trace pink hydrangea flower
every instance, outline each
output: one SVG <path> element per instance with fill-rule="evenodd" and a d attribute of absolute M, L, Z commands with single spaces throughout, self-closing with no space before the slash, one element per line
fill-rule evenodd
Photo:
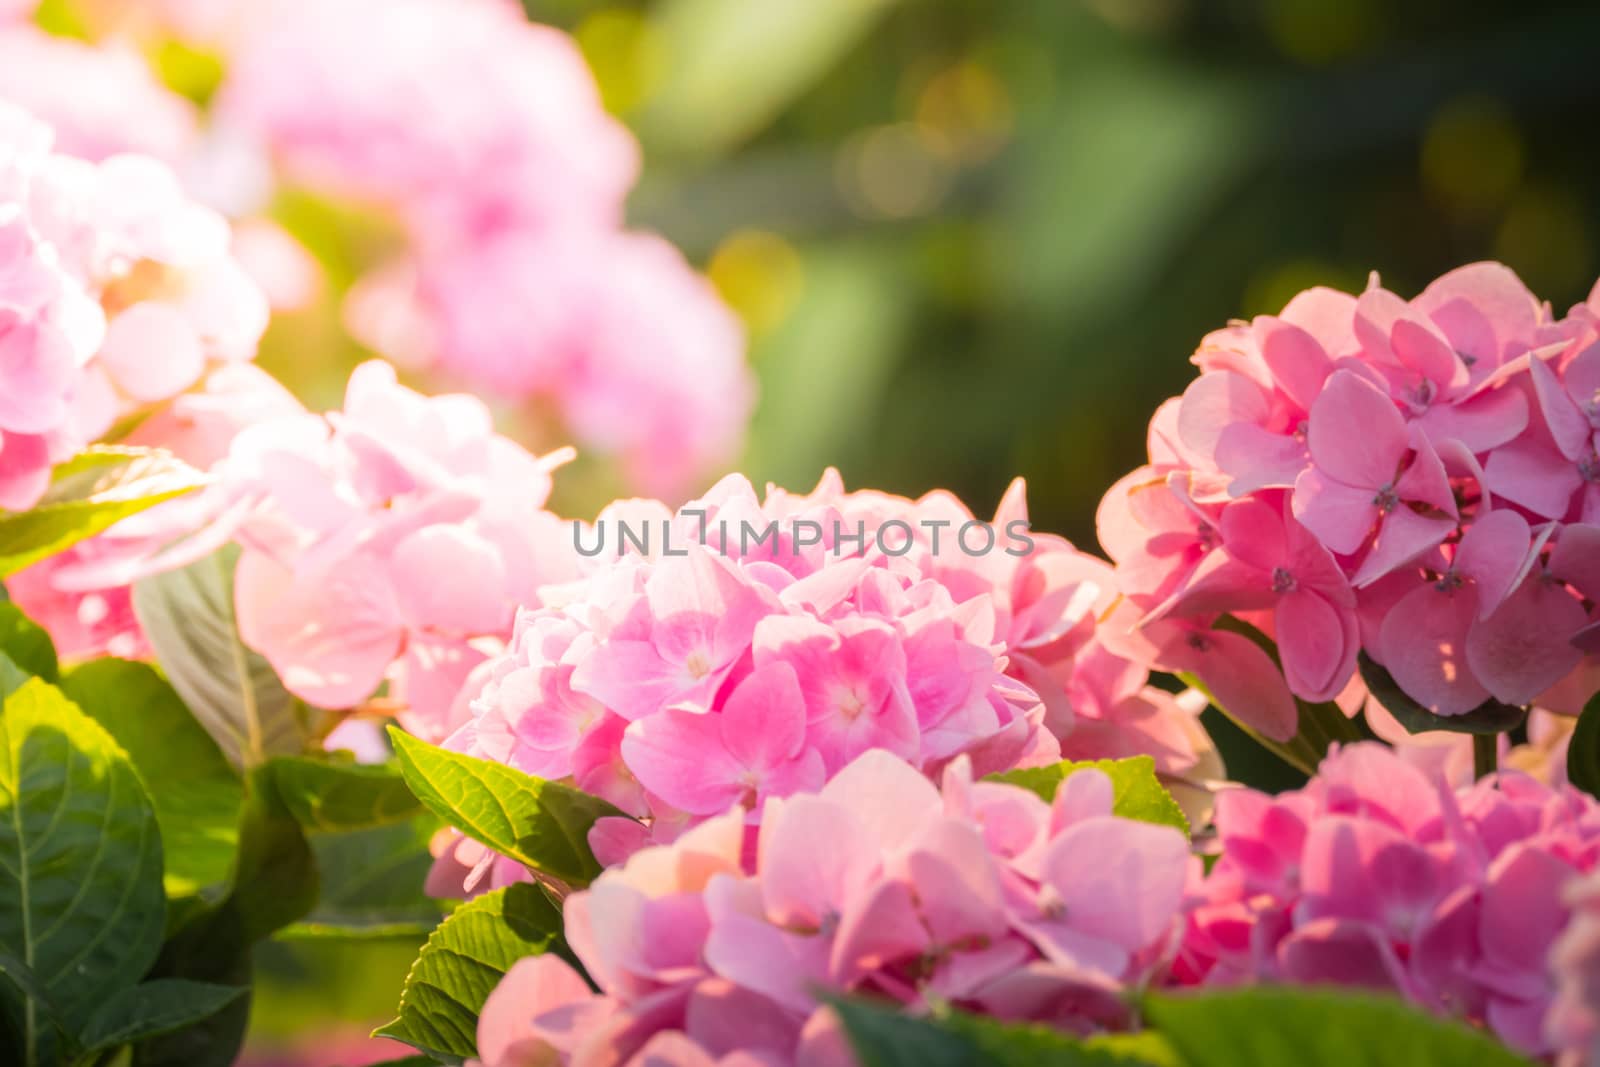
<path fill-rule="evenodd" d="M 58 655 L 71 660 L 106 654 L 123 658 L 144 658 L 150 651 L 132 607 L 131 580 L 161 568 L 152 561 L 184 562 L 195 549 L 184 553 L 173 547 L 191 540 L 200 546 L 209 543 L 203 530 L 212 518 L 218 490 L 212 489 L 168 502 L 115 525 L 101 534 L 6 578 L 6 590 L 21 609 L 50 634 Z M 208 471 L 225 457 L 235 436 L 247 426 L 304 411 L 300 404 L 277 382 L 251 363 L 222 363 L 193 392 L 183 393 L 143 420 L 125 440 L 128 445 L 164 449 L 197 470 Z"/>
<path fill-rule="evenodd" d="M 121 153 L 140 153 L 174 164 L 180 161 L 195 136 L 195 109 L 187 100 L 162 86 L 138 52 L 119 42 L 97 45 L 55 36 L 26 25 L 5 26 L 0 14 L 0 98 L 28 110 L 54 128 L 56 151 L 96 161 Z"/>
<path fill-rule="evenodd" d="M 106 433 L 119 418 L 143 412 L 194 385 L 215 364 L 251 359 L 267 318 L 266 300 L 230 255 L 228 226 L 219 216 L 185 198 L 172 172 L 152 158 L 120 154 L 95 163 L 49 151 L 50 132 L 27 115 L 0 100 L 0 508 L 25 509 L 45 491 L 50 467 Z"/>
<path fill-rule="evenodd" d="M 1568 883 L 1563 894 L 1563 903 L 1573 909 L 1573 916 L 1552 950 L 1551 961 L 1556 977 L 1556 998 L 1545 1020 L 1546 1038 L 1559 1052 L 1557 1063 L 1562 1067 L 1588 1067 L 1600 1058 L 1600 874 L 1592 873 L 1579 880 Z"/>
<path fill-rule="evenodd" d="M 679 498 L 708 470 L 734 456 L 754 401 L 754 385 L 745 363 L 743 330 L 730 309 L 669 243 L 650 235 L 518 229 L 470 243 L 421 250 L 412 264 L 373 275 L 358 285 L 345 309 L 352 331 L 376 348 L 410 365 L 429 365 L 511 400 L 543 400 L 587 451 L 618 457 L 632 485 L 650 494 Z"/>
<path fill-rule="evenodd" d="M 916 501 L 869 491 L 847 493 L 831 470 L 814 492 L 801 496 L 773 488 L 761 499 L 747 480 L 733 475 L 675 514 L 656 502 L 623 502 L 576 535 L 579 550 L 593 558 L 580 582 L 540 592 L 545 607 L 520 614 L 507 653 L 484 667 L 471 721 L 447 743 L 544 778 L 564 778 L 651 822 L 651 836 L 662 841 L 738 802 L 756 812 L 770 799 L 814 790 L 865 751 L 886 750 L 930 775 L 963 754 L 982 773 L 1057 760 L 1151 754 L 1163 773 L 1205 779 L 1221 773 L 1192 701 L 1150 688 L 1147 674 L 1096 641 L 1096 619 L 1112 598 L 1107 567 L 1056 537 L 1027 534 L 1021 482 L 1008 491 L 993 522 L 980 522 L 956 499 L 940 491 Z M 436 885 L 494 885 L 519 876 L 515 865 L 442 841 Z M 607 856 L 616 860 L 645 841 L 638 836 L 607 842 Z"/>
<path fill-rule="evenodd" d="M 242 639 L 269 659 L 290 690 L 317 708 L 358 706 L 388 677 L 408 727 L 426 737 L 441 737 L 466 674 L 507 638 L 516 605 L 536 602 L 540 585 L 570 576 L 572 555 L 553 516 L 541 508 L 550 490 L 550 470 L 569 456 L 564 452 L 538 459 L 493 430 L 487 407 L 465 394 L 425 397 L 399 385 L 392 367 L 371 361 L 352 373 L 343 410 L 323 416 L 303 414 L 268 420 L 240 432 L 217 471 L 219 527 L 243 545 L 236 576 L 236 605 Z"/>
<path fill-rule="evenodd" d="M 1277 316 L 1262 316 L 1207 336 L 1193 359 L 1202 373 L 1184 394 L 1161 408 L 1151 422 L 1148 463 L 1111 488 L 1097 521 L 1126 603 L 1107 641 L 1144 665 L 1199 675 L 1227 707 L 1270 738 L 1291 737 L 1298 717 L 1290 696 L 1356 709 L 1362 703 L 1353 679 L 1359 652 L 1385 667 L 1413 700 L 1440 715 L 1459 715 L 1487 701 L 1548 704 L 1586 662 L 1600 579 L 1585 549 L 1600 536 L 1591 496 L 1600 370 L 1600 317 L 1586 304 L 1559 321 L 1504 266 L 1478 263 L 1449 273 L 1409 302 L 1373 282 L 1359 297 L 1318 288 L 1299 295 Z M 1277 642 L 1282 670 L 1217 625 L 1225 616 L 1248 622 Z"/>
<path fill-rule="evenodd" d="M 1216 824 L 1221 855 L 1209 874 L 1193 887 L 1193 907 L 1176 973 L 1180 981 L 1209 984 L 1249 982 L 1337 983 L 1392 991 L 1434 1011 L 1485 1025 L 1511 1046 L 1536 1056 L 1553 1051 L 1543 1027 L 1557 988 L 1547 958 L 1569 915 L 1562 889 L 1571 879 L 1595 869 L 1600 852 L 1600 804 L 1570 786 L 1551 787 L 1512 771 L 1455 789 L 1381 745 L 1365 742 L 1332 753 L 1306 788 L 1274 797 L 1243 788 L 1223 792 L 1217 799 Z"/>
<path fill-rule="evenodd" d="M 1163 975 L 1181 925 L 1180 906 L 1192 860 L 1181 832 L 1112 816 L 1112 783 L 1098 771 L 1083 770 L 1065 780 L 1053 805 L 1018 787 L 973 781 L 970 760 L 959 757 L 944 770 L 942 792 L 911 764 L 877 748 L 859 755 L 817 793 L 770 800 L 751 855 L 744 811 L 735 805 L 668 844 L 646 848 L 565 902 L 566 936 L 600 993 L 557 956 L 534 957 L 515 964 L 484 1007 L 478 1033 L 480 1063 L 492 1067 L 535 1061 L 565 1064 L 852 1064 L 834 1015 L 817 1000 L 819 992 L 874 994 L 920 1010 L 933 1000 L 1004 1019 L 1037 1021 L 1078 1033 L 1131 1025 L 1124 994 Z"/>
<path fill-rule="evenodd" d="M 592 78 L 570 37 L 530 22 L 511 0 L 298 0 L 278 5 L 235 43 L 216 121 L 266 143 L 293 180 L 311 187 L 397 208 L 410 224 L 439 235 L 482 234 L 512 225 L 615 225 L 638 166 L 638 149 L 623 127 L 604 112 Z M 372 26 L 383 25 L 382 47 L 373 47 Z"/>

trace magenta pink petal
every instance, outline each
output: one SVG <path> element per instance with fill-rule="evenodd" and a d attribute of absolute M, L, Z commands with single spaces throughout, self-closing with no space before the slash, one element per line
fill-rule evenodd
<path fill-rule="evenodd" d="M 1292 503 L 1294 518 L 1310 531 L 1330 550 L 1341 555 L 1353 554 L 1364 544 L 1380 516 L 1374 489 L 1367 487 L 1354 487 L 1332 479 L 1316 468 L 1309 468 L 1300 475 L 1293 492 Z"/>
<path fill-rule="evenodd" d="M 1430 584 L 1421 584 L 1391 608 L 1385 616 L 1380 632 L 1378 653 L 1382 664 L 1409 697 L 1435 713 L 1445 716 L 1463 714 L 1489 698 L 1489 691 L 1475 678 L 1467 662 L 1466 643 L 1478 601 L 1476 590 L 1469 586 L 1445 594 Z"/>
<path fill-rule="evenodd" d="M 1581 603 L 1564 588 L 1535 572 L 1489 616 L 1474 625 L 1467 642 L 1468 659 L 1474 673 L 1497 699 L 1510 704 L 1526 705 L 1576 667 L 1583 655 L 1570 644 L 1572 636 L 1589 622 Z"/>

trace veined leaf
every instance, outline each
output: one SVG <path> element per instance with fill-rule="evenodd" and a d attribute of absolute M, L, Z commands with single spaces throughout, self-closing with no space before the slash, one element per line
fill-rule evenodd
<path fill-rule="evenodd" d="M 1021 786 L 1034 792 L 1047 802 L 1052 801 L 1061 782 L 1074 773 L 1090 767 L 1099 770 L 1110 778 L 1114 789 L 1114 813 L 1122 817 L 1174 827 L 1187 835 L 1190 831 L 1188 821 L 1181 808 L 1156 777 L 1153 758 L 1147 755 L 1127 758 L 1077 762 L 1065 761 L 1043 767 L 1025 768 L 988 776 L 990 780 Z"/>
<path fill-rule="evenodd" d="M 255 766 L 273 754 L 297 754 L 303 751 L 309 734 L 299 706 L 265 659 L 242 644 L 235 621 L 233 576 L 238 554 L 237 546 L 229 546 L 184 568 L 140 580 L 133 588 L 133 608 L 171 683 L 191 711 L 234 765 Z"/>
<path fill-rule="evenodd" d="M 305 757 L 278 757 L 270 761 L 280 797 L 304 828 L 313 831 L 335 832 L 365 829 L 403 821 L 421 814 L 424 809 L 408 787 L 397 764 L 369 765 Z"/>
<path fill-rule="evenodd" d="M 1491 698 L 1475 708 L 1461 715 L 1443 716 L 1433 713 L 1410 697 L 1384 668 L 1363 652 L 1359 655 L 1360 674 L 1370 693 L 1410 733 L 1440 731 L 1484 735 L 1503 733 L 1518 726 L 1527 715 L 1527 709 L 1501 703 Z"/>
<path fill-rule="evenodd" d="M 23 512 L 0 512 L 0 577 L 6 576 L 99 533 L 119 521 L 198 487 L 203 476 L 164 451 L 99 445 L 56 467 L 48 491 L 35 507 Z"/>
<path fill-rule="evenodd" d="M 862 1067 L 1177 1067 L 1177 1060 L 1157 1041 L 1141 1035 L 1117 1035 L 1078 1040 L 1042 1025 L 1002 1023 L 991 1019 L 957 1013 L 931 1018 L 911 1016 L 896 1006 L 859 999 L 839 999 L 833 1003 Z"/>
<path fill-rule="evenodd" d="M 475 1056 L 477 1018 L 490 992 L 514 963 L 525 957 L 555 950 L 571 961 L 561 937 L 562 912 L 541 887 L 528 883 L 515 883 L 462 904 L 429 937 L 407 977 L 397 1018 L 373 1034 L 405 1042 L 425 1052 L 456 1058 Z"/>
<path fill-rule="evenodd" d="M 315 908 L 303 921 L 278 933 L 278 938 L 379 938 L 412 937 L 419 941 L 437 926 L 445 908 L 425 895 L 424 886 L 432 861 L 427 845 L 440 823 L 428 812 L 406 822 L 343 833 L 319 833 L 310 837 L 322 888 Z"/>
<path fill-rule="evenodd" d="M 1213 993 L 1151 997 L 1146 1006 L 1147 1016 L 1189 1067 L 1278 1067 L 1282 1064 L 1312 1067 L 1527 1067 L 1529 1063 L 1492 1038 L 1461 1024 L 1436 1018 L 1396 997 L 1318 987 L 1261 987 Z"/>
<path fill-rule="evenodd" d="M 391 726 L 390 733 L 406 781 L 419 800 L 444 821 L 508 857 L 571 886 L 587 885 L 602 870 L 587 844 L 588 831 L 600 817 L 623 815 L 613 805 L 571 787 L 538 779 L 504 765 L 440 749 Z"/>
<path fill-rule="evenodd" d="M 33 678 L 6 692 L 0 727 L 0 945 L 26 967 L 54 1003 L 64 1027 L 75 1033 L 107 999 L 142 978 L 159 953 L 164 921 L 161 844 L 153 806 L 129 758 L 108 733 L 45 681 Z M 23 1006 L 25 1041 L 37 1038 L 38 1013 L 31 1001 Z"/>
<path fill-rule="evenodd" d="M 154 784 L 152 799 L 161 832 L 165 860 L 164 881 L 169 898 L 190 897 L 227 880 L 235 855 L 244 786 L 208 733 L 197 722 L 169 684 L 149 665 L 114 659 L 89 661 L 69 671 L 61 681 L 63 691 L 112 735 L 130 757 L 145 782 Z"/>
<path fill-rule="evenodd" d="M 216 1014 L 245 995 L 245 987 L 219 985 L 176 979 L 157 979 L 129 987 L 114 997 L 92 1016 L 82 1032 L 80 1041 L 86 1052 L 102 1051 L 180 1030 Z"/>

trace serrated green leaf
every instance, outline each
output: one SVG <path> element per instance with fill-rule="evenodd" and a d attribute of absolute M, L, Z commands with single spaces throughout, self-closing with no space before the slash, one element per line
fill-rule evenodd
<path fill-rule="evenodd" d="M 1528 1062 L 1482 1032 L 1435 1017 L 1395 997 L 1320 987 L 1254 987 L 1199 995 L 1151 996 L 1146 1005 L 1147 1019 L 1159 1030 L 1189 1067 L 1364 1067 L 1528 1067 Z"/>
<path fill-rule="evenodd" d="M 238 844 L 238 826 L 244 786 L 208 733 L 199 725 L 170 685 L 149 665 L 114 659 L 90 661 L 67 672 L 60 685 L 65 693 L 117 740 L 147 783 L 156 783 L 151 795 L 161 832 L 165 862 L 164 881 L 169 898 L 190 897 L 227 880 Z"/>
<path fill-rule="evenodd" d="M 424 809 L 408 787 L 397 764 L 369 765 L 334 761 L 326 758 L 276 757 L 270 762 L 281 798 L 303 827 L 310 831 L 335 832 L 365 829 L 405 821 L 422 813 Z"/>
<path fill-rule="evenodd" d="M 56 654 L 49 635 L 40 627 L 29 619 L 15 604 L 8 601 L 0 601 L 0 653 L 9 658 L 16 667 L 29 675 L 42 678 L 53 684 L 58 680 L 59 672 Z"/>
<path fill-rule="evenodd" d="M 504 765 L 440 749 L 392 727 L 390 733 L 406 782 L 420 801 L 442 819 L 470 837 L 535 870 L 573 886 L 585 886 L 602 870 L 587 844 L 588 831 L 599 818 L 623 815 L 613 805 L 571 787 L 538 779 Z"/>
<path fill-rule="evenodd" d="M 1187 835 L 1191 829 L 1181 808 L 1156 777 L 1152 756 L 1137 756 L 1128 758 L 1087 761 L 1065 761 L 1042 767 L 1024 768 L 988 776 L 990 780 L 1004 782 L 1029 789 L 1048 802 L 1052 801 L 1061 782 L 1070 775 L 1086 768 L 1096 768 L 1110 777 L 1114 790 L 1114 813 L 1123 817 L 1177 828 Z"/>
<path fill-rule="evenodd" d="M 102 1051 L 184 1029 L 217 1013 L 243 997 L 247 991 L 244 987 L 219 985 L 178 979 L 157 979 L 127 988 L 109 1001 L 88 1021 L 81 1034 L 81 1044 L 86 1052 Z"/>
<path fill-rule="evenodd" d="M 255 766 L 275 754 L 298 754 L 304 751 L 310 732 L 302 718 L 300 707 L 262 656 L 243 645 L 235 621 L 233 576 L 238 554 L 238 546 L 230 545 L 186 567 L 137 581 L 133 588 L 133 609 L 170 681 L 192 713 L 236 766 Z"/>
<path fill-rule="evenodd" d="M 1566 769 L 1569 783 L 1593 796 L 1600 797 L 1600 693 L 1589 700 L 1578 718 L 1568 745 Z"/>
<path fill-rule="evenodd" d="M 1358 659 L 1361 676 L 1372 696 L 1410 733 L 1439 731 L 1464 733 L 1483 736 L 1502 733 L 1517 727 L 1527 715 L 1527 709 L 1501 703 L 1492 698 L 1462 715 L 1440 716 L 1420 705 L 1404 691 L 1385 668 L 1375 662 L 1363 650 Z"/>
<path fill-rule="evenodd" d="M 393 1038 L 432 1054 L 458 1058 L 475 1056 L 477 1018 L 487 997 L 507 971 L 518 959 L 553 951 L 572 961 L 562 939 L 562 911 L 541 888 L 529 883 L 516 883 L 461 904 L 429 937 L 407 977 L 396 1019 L 374 1032 L 374 1036 Z"/>
<path fill-rule="evenodd" d="M 119 521 L 196 488 L 202 481 L 200 474 L 164 451 L 137 448 L 94 447 L 54 469 L 51 486 L 36 506 L 24 512 L 0 512 L 0 577 L 6 576 L 99 533 Z"/>
<path fill-rule="evenodd" d="M 0 717 L 0 944 L 30 971 L 55 1004 L 63 1026 L 75 1032 L 104 1001 L 138 980 L 155 960 L 161 944 L 165 905 L 161 887 L 161 846 L 153 805 L 128 757 L 108 733 L 45 681 L 32 678 L 6 695 Z"/>
<path fill-rule="evenodd" d="M 1041 1025 L 1009 1024 L 956 1012 L 939 1018 L 914 1017 L 895 1006 L 858 999 L 840 999 L 832 1002 L 862 1067 L 1164 1067 L 1172 1061 L 1142 1058 L 1134 1049 L 1159 1049 L 1159 1044 L 1148 1041 L 1126 1047 L 1113 1040 L 1081 1041 Z"/>

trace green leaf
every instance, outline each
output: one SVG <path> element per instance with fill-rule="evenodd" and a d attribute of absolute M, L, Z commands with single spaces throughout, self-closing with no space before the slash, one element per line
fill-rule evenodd
<path fill-rule="evenodd" d="M 165 862 L 164 885 L 170 898 L 192 896 L 224 882 L 230 873 L 238 843 L 238 824 L 243 797 L 243 784 L 206 731 L 197 722 L 169 684 L 149 665 L 114 659 L 87 662 L 67 672 L 61 683 L 62 690 L 117 740 L 147 783 L 156 783 L 152 798 L 161 833 Z"/>
<path fill-rule="evenodd" d="M 157 979 L 127 988 L 109 1001 L 89 1020 L 81 1035 L 81 1042 L 86 1052 L 102 1051 L 183 1029 L 216 1014 L 242 998 L 248 992 L 244 987 L 220 985 L 177 979 Z"/>
<path fill-rule="evenodd" d="M 1020 786 L 1034 792 L 1047 802 L 1052 801 L 1061 782 L 1070 775 L 1086 768 L 1096 768 L 1110 777 L 1114 790 L 1114 813 L 1123 817 L 1177 828 L 1187 835 L 1191 829 L 1181 808 L 1156 777 L 1153 758 L 1143 755 L 1129 758 L 1074 762 L 1066 761 L 1044 767 L 1026 768 L 990 775 L 988 779 Z"/>
<path fill-rule="evenodd" d="M 43 629 L 33 622 L 13 603 L 0 600 L 0 654 L 4 654 L 18 668 L 27 674 L 54 683 L 58 680 L 58 666 L 56 654 L 49 636 Z"/>
<path fill-rule="evenodd" d="M 444 909 L 423 892 L 432 861 L 427 845 L 440 824 L 430 813 L 406 822 L 346 833 L 314 835 L 311 840 L 322 887 L 316 908 L 300 923 L 279 933 L 277 937 L 308 938 L 344 937 L 365 939 L 410 936 L 419 941 L 438 925 Z"/>
<path fill-rule="evenodd" d="M 1490 1037 L 1458 1023 L 1438 1019 L 1394 997 L 1316 987 L 1255 987 L 1218 993 L 1150 997 L 1146 1007 L 1148 1017 L 1190 1067 L 1278 1067 L 1284 1063 L 1302 1067 L 1527 1067 L 1527 1062 Z"/>
<path fill-rule="evenodd" d="M 562 918 L 560 909 L 540 887 L 529 883 L 516 883 L 466 902 L 455 910 L 431 935 L 408 974 L 396 1019 L 374 1032 L 374 1036 L 389 1037 L 433 1054 L 459 1058 L 476 1055 L 476 1020 L 489 994 L 511 966 L 521 958 L 553 951 L 572 961 L 561 938 Z"/>
<path fill-rule="evenodd" d="M 1387 670 L 1362 651 L 1358 661 L 1362 678 L 1372 696 L 1410 733 L 1419 733 L 1433 731 L 1456 732 L 1477 735 L 1492 735 L 1506 732 L 1521 724 L 1527 713 L 1527 709 L 1501 703 L 1492 698 L 1462 715 L 1440 716 L 1422 706 L 1405 693 Z"/>
<path fill-rule="evenodd" d="M 397 764 L 367 765 L 303 757 L 277 757 L 270 762 L 281 798 L 303 827 L 312 831 L 336 832 L 363 829 L 404 821 L 422 813 L 424 809 L 408 787 Z"/>
<path fill-rule="evenodd" d="M 74 1032 L 107 999 L 140 978 L 155 960 L 161 944 L 165 905 L 161 885 L 161 845 L 153 806 L 130 760 L 108 733 L 46 682 L 33 678 L 6 695 L 0 718 L 0 944 L 27 968 L 57 1006 L 62 1024 Z M 32 1002 L 23 1008 L 25 1029 L 32 1030 Z"/>
<path fill-rule="evenodd" d="M 99 533 L 123 519 L 196 488 L 201 482 L 200 474 L 164 451 L 104 446 L 92 448 L 54 469 L 50 487 L 37 505 L 26 512 L 0 512 L 0 577 L 7 576 Z"/>
<path fill-rule="evenodd" d="M 1131 1045 L 1105 1038 L 1080 1041 L 1041 1025 L 1017 1025 L 956 1013 L 933 1019 L 913 1017 L 896 1007 L 861 999 L 841 999 L 832 1001 L 862 1067 L 1166 1067 L 1175 1060 L 1144 1058 L 1139 1052 L 1160 1049 L 1158 1044 L 1148 1041 Z"/>
<path fill-rule="evenodd" d="M 508 766 L 440 749 L 391 726 L 390 733 L 406 781 L 419 800 L 442 819 L 470 837 L 535 870 L 576 887 L 588 884 L 602 870 L 586 843 L 589 830 L 599 818 L 623 814 L 607 802 L 568 786 L 531 777 Z"/>
<path fill-rule="evenodd" d="M 10 1021 L 14 1027 L 20 1028 L 32 1024 L 36 1052 L 70 1046 L 76 1042 L 61 1023 L 61 1015 L 52 998 L 31 970 L 10 953 L 0 949 L 0 1050 L 10 1047 L 10 1035 L 6 1029 L 7 1015 L 15 1015 Z M 26 1038 L 18 1038 L 16 1043 L 21 1046 Z"/>
<path fill-rule="evenodd" d="M 193 910 L 164 946 L 151 977 L 184 979 L 227 985 L 245 985 L 250 981 L 252 945 L 309 913 L 316 903 L 319 883 L 314 856 L 300 826 L 279 797 L 269 767 L 259 767 L 247 777 L 237 834 L 238 847 L 223 897 Z M 250 1006 L 244 997 L 195 1025 L 145 1042 L 137 1050 L 134 1067 L 224 1067 L 233 1063 L 243 1039 Z"/>
<path fill-rule="evenodd" d="M 1578 719 L 1569 742 L 1567 756 L 1567 776 L 1570 783 L 1593 796 L 1600 796 L 1600 693 L 1588 701 Z"/>
<path fill-rule="evenodd" d="M 233 576 L 238 554 L 238 546 L 231 545 L 182 569 L 140 580 L 133 587 L 133 608 L 158 659 L 185 704 L 235 765 L 255 766 L 274 754 L 297 754 L 304 751 L 310 733 L 300 714 L 301 710 L 265 659 L 242 644 L 235 622 Z"/>

